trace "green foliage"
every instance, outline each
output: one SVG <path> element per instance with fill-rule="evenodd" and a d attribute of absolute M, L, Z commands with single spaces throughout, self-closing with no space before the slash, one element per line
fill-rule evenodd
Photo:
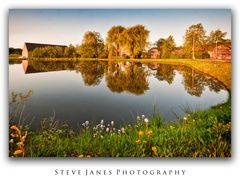
<path fill-rule="evenodd" d="M 195 59 L 196 57 L 196 53 L 199 53 L 200 55 L 203 53 L 207 53 L 206 48 L 206 38 L 205 34 L 206 32 L 204 29 L 204 28 L 200 22 L 199 24 L 191 25 L 186 31 L 184 38 L 184 43 L 183 47 L 185 56 L 187 57 L 192 56 L 192 59 Z"/>
<path fill-rule="evenodd" d="M 71 44 L 66 48 L 65 47 L 64 53 L 64 57 L 74 58 L 78 57 L 76 48 Z"/>
<path fill-rule="evenodd" d="M 9 55 L 16 55 L 20 56 L 22 53 L 22 49 L 18 48 L 14 48 L 10 47 L 9 50 Z"/>
<path fill-rule="evenodd" d="M 130 58 L 134 58 L 133 59 L 139 56 L 140 57 L 142 52 L 146 46 L 147 45 L 147 41 L 150 31 L 145 28 L 145 26 L 141 25 L 138 25 L 127 28 L 123 33 L 122 38 L 122 40 L 121 38 L 123 46 L 129 51 L 130 57 Z"/>
<path fill-rule="evenodd" d="M 92 125 L 86 122 L 80 133 L 73 131 L 67 127 L 52 119 L 45 119 L 42 123 L 42 129 L 38 131 L 29 134 L 25 144 L 25 155 L 28 157 L 231 157 L 231 104 L 229 99 L 229 101 L 204 111 L 191 112 L 183 118 L 179 118 L 179 121 L 174 123 L 164 123 L 161 116 L 157 115 L 149 120 L 144 117 L 137 117 L 135 124 L 130 126 L 124 126 L 119 130 L 115 129 L 113 124 L 107 129 L 104 124 Z"/>
<path fill-rule="evenodd" d="M 207 39 L 208 44 L 210 45 L 218 43 L 222 43 L 226 41 L 225 39 L 224 39 L 227 34 L 227 32 L 223 32 L 219 29 L 216 30 L 212 31 L 211 30 L 209 37 Z"/>
<path fill-rule="evenodd" d="M 30 53 L 30 57 L 33 58 L 59 58 L 64 56 L 64 49 L 63 47 L 55 46 L 46 46 L 48 47 L 36 48 L 31 52 Z"/>
<path fill-rule="evenodd" d="M 160 58 L 171 58 L 172 55 L 176 47 L 176 45 L 174 41 L 173 36 L 170 35 L 169 37 L 165 39 L 161 38 L 157 41 L 155 43 L 157 47 L 160 52 Z"/>
<path fill-rule="evenodd" d="M 107 38 L 107 43 L 109 54 L 108 53 L 108 58 L 117 57 L 121 56 L 120 55 L 120 51 L 123 44 L 122 45 L 123 33 L 125 29 L 125 27 L 118 25 L 120 26 L 114 26 L 108 31 Z"/>
<path fill-rule="evenodd" d="M 80 50 L 79 50 L 81 57 L 86 58 L 96 58 L 100 57 L 101 53 L 103 52 L 105 48 L 103 40 L 100 34 L 100 33 L 93 31 L 94 32 L 89 31 L 84 34 L 84 35 L 81 46 L 80 45 Z"/>

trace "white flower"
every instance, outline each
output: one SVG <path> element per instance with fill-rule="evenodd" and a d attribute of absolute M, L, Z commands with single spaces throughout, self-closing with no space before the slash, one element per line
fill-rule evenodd
<path fill-rule="evenodd" d="M 114 133 L 116 129 L 114 127 L 113 129 Z"/>
<path fill-rule="evenodd" d="M 120 128 L 118 131 L 118 134 L 122 133 L 121 132 Z"/>
<path fill-rule="evenodd" d="M 89 124 L 89 121 L 85 121 L 86 126 L 90 125 Z"/>
<path fill-rule="evenodd" d="M 101 120 L 100 124 L 103 125 L 104 124 L 104 120 Z"/>
<path fill-rule="evenodd" d="M 142 115 L 143 120 L 145 117 L 145 115 Z"/>
<path fill-rule="evenodd" d="M 148 123 L 148 118 L 145 118 L 144 121 L 146 123 Z"/>
<path fill-rule="evenodd" d="M 124 134 L 125 133 L 125 129 L 123 128 L 121 128 L 121 132 Z"/>
<path fill-rule="evenodd" d="M 100 138 L 102 139 L 103 137 L 101 134 Z"/>
<path fill-rule="evenodd" d="M 114 121 L 111 121 L 111 126 L 113 126 L 114 125 Z"/>
<path fill-rule="evenodd" d="M 106 131 L 107 132 L 109 132 L 109 128 L 107 126 Z"/>
<path fill-rule="evenodd" d="M 87 125 L 84 123 L 81 125 L 85 127 Z"/>
<path fill-rule="evenodd" d="M 182 118 L 185 120 L 187 120 L 187 117 Z"/>
<path fill-rule="evenodd" d="M 137 117 L 137 121 L 140 121 L 141 118 L 138 116 Z"/>

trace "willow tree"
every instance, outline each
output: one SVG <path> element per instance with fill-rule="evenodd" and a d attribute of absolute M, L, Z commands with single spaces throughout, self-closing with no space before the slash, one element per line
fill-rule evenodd
<path fill-rule="evenodd" d="M 198 49 L 201 48 L 205 43 L 205 36 L 206 30 L 205 32 L 204 28 L 200 22 L 199 24 L 191 25 L 186 31 L 184 38 L 184 48 L 188 50 L 189 50 L 189 46 L 191 48 L 192 58 L 193 59 L 195 59 L 195 52 L 198 47 Z"/>
<path fill-rule="evenodd" d="M 218 58 L 218 43 L 222 43 L 225 42 L 225 39 L 224 39 L 227 33 L 228 32 L 223 32 L 219 29 L 218 29 L 214 31 L 211 31 L 209 36 L 208 38 L 208 42 L 210 45 L 215 44 L 216 50 L 216 58 Z"/>
<path fill-rule="evenodd" d="M 109 54 L 108 57 L 111 58 L 114 56 L 118 57 L 120 56 L 121 46 L 122 37 L 120 36 L 122 35 L 124 30 L 125 30 L 125 27 L 118 25 L 120 26 L 114 26 L 108 31 L 107 36 L 107 45 Z"/>
<path fill-rule="evenodd" d="M 130 27 L 123 31 L 123 35 L 121 37 L 121 41 L 122 43 L 126 48 L 129 52 L 130 56 L 130 58 L 135 58 L 137 55 L 140 56 L 142 52 L 147 45 L 147 40 L 149 36 L 149 32 L 151 32 L 144 27 L 146 26 L 141 25 L 138 25 Z"/>

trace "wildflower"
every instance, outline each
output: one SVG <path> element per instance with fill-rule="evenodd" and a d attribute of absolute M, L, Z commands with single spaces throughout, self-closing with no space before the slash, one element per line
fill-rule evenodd
<path fill-rule="evenodd" d="M 194 122 L 195 122 L 194 118 L 193 121 Z"/>
<path fill-rule="evenodd" d="M 113 129 L 114 133 L 116 129 L 114 127 Z"/>
<path fill-rule="evenodd" d="M 121 132 L 124 134 L 125 133 L 125 129 L 123 128 L 121 128 Z"/>
<path fill-rule="evenodd" d="M 119 134 L 121 134 L 121 130 L 119 128 L 118 133 Z"/>
<path fill-rule="evenodd" d="M 184 117 L 183 120 L 187 120 L 187 117 Z"/>
<path fill-rule="evenodd" d="M 11 138 L 9 142 L 11 143 L 14 143 L 14 140 L 12 139 Z"/>
<path fill-rule="evenodd" d="M 142 119 L 146 118 L 145 117 L 145 115 L 142 115 Z"/>
<path fill-rule="evenodd" d="M 150 131 L 147 131 L 147 135 L 149 136 L 153 135 L 153 131 L 152 130 L 148 130 Z"/>
<path fill-rule="evenodd" d="M 158 147 L 154 146 L 151 148 L 154 153 L 156 153 L 157 152 L 157 148 Z"/>
<path fill-rule="evenodd" d="M 87 125 L 84 123 L 81 125 L 84 127 Z"/>
<path fill-rule="evenodd" d="M 107 132 L 109 132 L 109 128 L 107 126 L 106 131 Z"/>
<path fill-rule="evenodd" d="M 137 142 L 135 143 L 140 144 L 141 142 L 141 140 L 139 139 L 135 141 Z"/>
<path fill-rule="evenodd" d="M 10 127 L 10 129 L 15 130 L 18 132 L 20 131 L 18 127 L 15 125 L 14 125 Z"/>
<path fill-rule="evenodd" d="M 138 133 L 139 136 L 143 136 L 144 134 L 144 133 L 141 129 Z"/>
<path fill-rule="evenodd" d="M 24 152 L 21 150 L 16 150 L 14 153 L 14 155 L 22 154 Z"/>
<path fill-rule="evenodd" d="M 89 125 L 89 121 L 85 121 L 85 125 L 88 126 Z"/>
<path fill-rule="evenodd" d="M 145 118 L 144 121 L 146 123 L 148 123 L 148 118 Z"/>
<path fill-rule="evenodd" d="M 101 120 L 100 124 L 103 125 L 104 124 L 104 120 Z"/>
<path fill-rule="evenodd" d="M 138 121 L 142 120 L 141 119 L 138 115 L 136 119 L 138 120 L 136 121 Z"/>
<path fill-rule="evenodd" d="M 103 137 L 101 134 L 100 138 L 102 139 Z"/>
<path fill-rule="evenodd" d="M 111 126 L 113 126 L 114 125 L 114 121 L 111 121 Z"/>
<path fill-rule="evenodd" d="M 78 156 L 80 157 L 78 158 L 83 158 L 85 156 L 82 154 Z"/>
<path fill-rule="evenodd" d="M 143 141 L 144 144 L 147 144 L 147 141 Z"/>

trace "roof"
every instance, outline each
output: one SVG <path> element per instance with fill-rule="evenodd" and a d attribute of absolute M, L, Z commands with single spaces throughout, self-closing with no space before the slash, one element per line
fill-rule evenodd
<path fill-rule="evenodd" d="M 42 48 L 50 46 L 53 47 L 60 47 L 64 48 L 68 47 L 65 45 L 61 45 L 47 44 L 35 43 L 31 43 L 25 42 L 26 48 L 29 50 L 27 51 L 31 51 L 35 49 L 36 48 Z"/>

